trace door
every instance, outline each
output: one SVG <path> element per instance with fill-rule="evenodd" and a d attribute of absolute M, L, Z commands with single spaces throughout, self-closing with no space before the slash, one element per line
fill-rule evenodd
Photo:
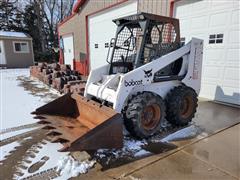
<path fill-rule="evenodd" d="M 117 6 L 100 12 L 89 17 L 88 18 L 89 44 L 90 69 L 94 69 L 103 65 L 107 64 L 106 60 L 109 49 L 109 46 L 112 46 L 111 39 L 115 37 L 116 30 L 117 26 L 111 20 L 130 15 L 138 13 L 137 12 L 137 1 L 130 1 L 132 2 L 123 3 Z M 109 52 L 109 58 L 110 56 L 111 52 L 110 54 Z"/>
<path fill-rule="evenodd" d="M 193 36 L 204 40 L 202 79 L 202 84 L 200 96 L 210 99 L 240 105 L 240 63 L 239 59 L 240 37 L 239 39 L 240 29 L 239 18 L 240 12 L 238 2 L 237 0 L 225 1 L 208 0 L 196 1 L 181 0 L 175 3 L 175 17 L 180 19 L 180 32 L 182 39 L 185 38 L 185 42 L 189 41 Z"/>
<path fill-rule="evenodd" d="M 4 46 L 3 41 L 0 41 L 0 65 L 5 65 L 6 63 L 5 54 L 4 50 Z"/>
<path fill-rule="evenodd" d="M 73 66 L 74 53 L 73 40 L 73 35 L 65 35 L 67 36 L 63 36 L 63 41 L 64 57 L 64 64 L 68 64 L 71 65 L 71 69 L 75 68 Z"/>

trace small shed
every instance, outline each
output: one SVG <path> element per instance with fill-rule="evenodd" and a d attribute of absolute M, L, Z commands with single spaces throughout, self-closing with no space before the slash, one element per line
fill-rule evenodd
<path fill-rule="evenodd" d="M 27 34 L 20 32 L 16 32 L 0 31 L 0 67 L 15 68 L 22 68 L 31 66 L 34 62 L 34 58 L 32 42 L 32 38 Z"/>

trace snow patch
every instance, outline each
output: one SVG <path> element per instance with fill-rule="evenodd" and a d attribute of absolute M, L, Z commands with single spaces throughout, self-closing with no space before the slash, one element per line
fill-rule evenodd
<path fill-rule="evenodd" d="M 146 144 L 146 141 L 143 140 L 141 141 L 131 139 L 129 140 L 124 140 L 124 148 L 128 150 L 130 150 L 137 151 L 143 149 L 140 147 Z"/>
<path fill-rule="evenodd" d="M 24 133 L 32 131 L 38 129 L 38 127 L 34 128 L 29 128 L 15 131 L 6 133 L 0 134 L 0 141 L 13 137 Z"/>
<path fill-rule="evenodd" d="M 17 175 L 16 177 L 21 179 L 46 170 L 47 170 L 57 166 L 56 165 L 59 159 L 59 157 L 68 155 L 68 153 L 66 152 L 58 152 L 58 150 L 62 148 L 62 145 L 59 143 L 51 143 L 48 141 L 44 140 L 44 145 L 43 143 L 39 143 L 35 145 L 32 146 L 27 152 L 27 154 L 33 154 L 36 156 L 33 158 L 29 157 L 25 157 L 26 160 L 31 161 L 31 163 L 26 163 L 24 162 L 21 164 L 27 167 L 29 167 L 27 169 L 19 169 L 19 173 L 20 172 L 24 175 L 19 177 Z M 29 169 L 30 168 L 40 162 L 43 162 L 43 159 L 48 159 L 46 160 L 45 160 L 43 165 L 36 171 L 31 173 L 30 174 Z M 37 149 L 37 153 L 36 151 Z"/>
<path fill-rule="evenodd" d="M 72 177 L 77 177 L 78 175 L 87 173 L 89 169 L 93 167 L 96 162 L 95 160 L 90 160 L 92 161 L 87 160 L 80 162 L 79 162 L 75 160 L 70 156 L 64 156 L 63 158 L 62 156 L 58 162 L 57 170 L 60 174 L 60 177 L 56 178 L 59 179 L 68 179 Z"/>
<path fill-rule="evenodd" d="M 192 138 L 198 135 L 199 129 L 194 125 L 190 125 L 192 126 L 187 127 L 176 132 L 172 134 L 171 134 L 164 138 L 159 141 L 163 142 L 168 142 L 182 139 L 191 138 Z"/>
<path fill-rule="evenodd" d="M 1 109 L 0 110 L 0 131 L 4 129 L 15 127 L 32 123 L 36 123 L 36 121 L 30 113 L 32 112 L 37 108 L 52 100 L 48 95 L 42 96 L 38 96 L 31 93 L 31 85 L 37 85 L 41 86 L 44 84 L 40 82 L 34 82 L 29 79 L 30 74 L 29 69 L 0 69 L 0 100 L 1 98 L 0 105 Z M 26 91 L 25 87 L 20 86 L 21 82 L 20 78 L 26 78 L 26 86 L 29 86 Z M 44 92 L 49 93 L 50 89 L 49 87 Z M 57 95 L 59 94 L 54 94 Z"/>
<path fill-rule="evenodd" d="M 136 140 L 129 137 L 124 137 L 124 141 L 123 143 L 124 145 L 122 149 L 113 150 L 105 149 L 99 149 L 96 153 L 96 157 L 101 159 L 105 158 L 109 159 L 106 161 L 110 161 L 111 157 L 113 159 L 123 158 L 125 157 L 129 157 L 131 158 L 143 156 L 147 154 L 148 154 L 152 153 L 148 151 L 142 149 L 142 145 L 143 146 L 147 144 L 146 140 Z"/>
<path fill-rule="evenodd" d="M 135 157 L 141 157 L 152 154 L 152 153 L 143 149 L 141 149 L 141 150 L 135 153 L 134 156 Z"/>
<path fill-rule="evenodd" d="M 17 32 L 5 31 L 0 31 L 0 36 L 15 37 L 27 38 L 28 37 L 25 33 L 21 32 Z"/>
<path fill-rule="evenodd" d="M 13 142 L 11 143 L 0 147 L 0 165 L 2 165 L 1 161 L 5 160 L 6 159 L 5 157 L 10 154 L 11 151 L 15 150 L 16 147 L 20 146 L 20 143 L 16 142 Z"/>

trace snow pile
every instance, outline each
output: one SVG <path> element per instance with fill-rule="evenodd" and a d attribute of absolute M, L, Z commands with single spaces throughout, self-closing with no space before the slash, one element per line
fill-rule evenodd
<path fill-rule="evenodd" d="M 47 93 L 49 93 L 50 88 L 46 89 L 41 89 L 34 87 L 38 85 L 40 86 L 44 83 L 38 82 L 34 82 L 30 80 L 29 75 L 29 69 L 0 69 L 0 100 L 1 98 L 0 105 L 1 109 L 0 110 L 0 131 L 10 128 L 27 124 L 36 123 L 36 119 L 33 119 L 33 117 L 30 113 L 40 106 L 44 105 L 46 102 L 50 100 L 49 96 L 46 96 Z M 45 96 L 37 96 L 37 93 L 42 93 L 40 92 L 44 92 Z M 33 94 L 33 89 L 36 91 Z M 57 97 L 56 93 L 54 97 Z M 53 92 L 50 93 L 53 95 Z M 55 98 L 51 99 L 52 100 Z"/>
<path fill-rule="evenodd" d="M 17 179 L 21 179 L 26 178 L 34 174 L 42 172 L 52 168 L 56 166 L 56 164 L 61 156 L 66 156 L 70 153 L 66 152 L 59 152 L 58 150 L 62 148 L 62 145 L 59 143 L 52 143 L 46 140 L 44 140 L 36 144 L 34 144 L 26 153 L 26 157 L 25 155 L 24 160 L 30 161 L 30 163 L 25 163 L 23 160 L 22 165 L 28 167 L 27 169 L 18 168 L 18 171 L 22 173 L 22 176 L 20 177 L 16 176 Z M 28 170 L 35 166 L 38 164 L 42 164 L 38 169 L 38 170 L 31 173 L 30 171 Z M 35 155 L 32 157 L 28 155 L 30 155 Z"/>
<path fill-rule="evenodd" d="M 107 158 L 106 160 L 106 164 L 115 159 L 123 158 L 127 157 L 132 158 L 142 156 L 150 153 L 150 152 L 143 150 L 142 147 L 143 146 L 147 144 L 146 140 L 141 140 L 143 141 L 133 139 L 129 137 L 124 137 L 124 144 L 122 149 L 113 150 L 105 149 L 99 149 L 95 155 L 96 155 L 97 159 L 103 159 Z"/>
<path fill-rule="evenodd" d="M 28 37 L 25 33 L 21 32 L 17 32 L 5 31 L 0 31 L 0 36 L 14 37 L 27 38 Z"/>
<path fill-rule="evenodd" d="M 0 165 L 2 165 L 1 161 L 5 160 L 6 159 L 5 157 L 9 155 L 10 155 L 11 151 L 14 151 L 16 147 L 20 146 L 20 143 L 16 142 L 12 142 L 12 143 L 2 146 L 0 146 Z"/>
<path fill-rule="evenodd" d="M 199 130 L 195 125 L 191 125 L 191 126 L 185 128 L 178 131 L 174 133 L 169 135 L 166 137 L 162 139 L 161 138 L 161 142 L 168 142 L 176 140 L 179 140 L 183 139 L 192 138 L 198 135 L 199 131 Z"/>
<path fill-rule="evenodd" d="M 143 148 L 140 147 L 144 145 L 147 143 L 143 140 L 144 141 L 139 141 L 131 139 L 125 139 L 124 142 L 124 149 L 129 150 L 137 151 Z"/>
<path fill-rule="evenodd" d="M 62 179 L 68 179 L 72 177 L 76 177 L 80 174 L 82 174 L 87 173 L 89 169 L 93 167 L 96 162 L 95 160 L 90 160 L 92 161 L 87 160 L 80 162 L 76 161 L 70 156 L 63 156 L 58 162 L 57 171 L 60 172 L 60 175 Z"/>
<path fill-rule="evenodd" d="M 39 128 L 37 127 L 33 128 L 31 128 L 23 129 L 15 131 L 4 133 L 1 134 L 1 130 L 0 133 L 0 141 L 2 141 L 9 138 L 23 134 L 37 129 Z"/>

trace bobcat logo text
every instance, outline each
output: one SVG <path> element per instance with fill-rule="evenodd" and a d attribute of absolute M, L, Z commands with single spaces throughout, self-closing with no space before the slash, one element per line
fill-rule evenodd
<path fill-rule="evenodd" d="M 138 80 L 134 81 L 133 79 L 129 81 L 126 81 L 125 79 L 124 83 L 125 87 L 132 86 L 140 85 L 143 84 L 143 80 Z"/>

